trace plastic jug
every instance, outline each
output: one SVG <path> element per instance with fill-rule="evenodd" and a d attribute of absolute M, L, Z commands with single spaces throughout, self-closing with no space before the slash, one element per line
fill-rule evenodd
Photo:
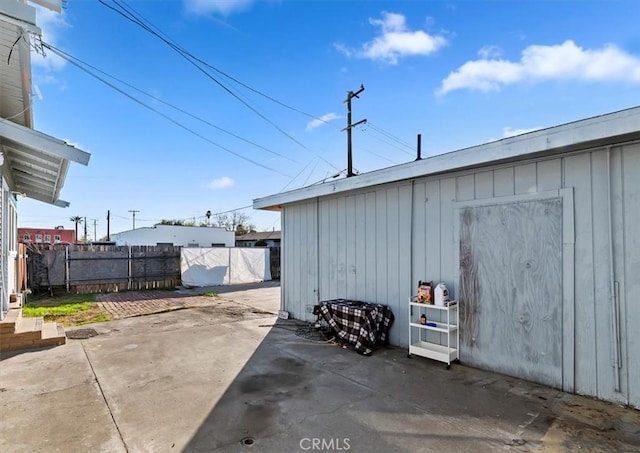
<path fill-rule="evenodd" d="M 435 287 L 434 294 L 434 299 L 435 305 L 440 306 L 444 306 L 446 302 L 450 302 L 448 289 L 444 283 L 440 283 Z"/>

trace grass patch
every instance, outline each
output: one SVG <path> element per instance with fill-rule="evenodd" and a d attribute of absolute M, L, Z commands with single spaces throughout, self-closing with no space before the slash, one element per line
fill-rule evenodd
<path fill-rule="evenodd" d="M 109 315 L 99 308 L 95 302 L 95 294 L 64 294 L 51 297 L 47 294 L 29 298 L 22 311 L 23 316 L 28 317 L 43 317 L 46 322 L 53 321 L 58 322 L 65 326 L 74 326 L 97 322 L 102 322 L 110 320 Z"/>
<path fill-rule="evenodd" d="M 210 297 L 215 298 L 220 296 L 217 293 L 213 292 L 207 292 L 201 295 L 205 297 Z"/>
<path fill-rule="evenodd" d="M 92 304 L 88 302 L 84 302 L 80 303 L 66 303 L 55 306 L 51 305 L 45 306 L 25 306 L 23 309 L 23 316 L 32 317 L 56 317 L 72 315 L 79 312 L 88 310 L 91 308 Z"/>

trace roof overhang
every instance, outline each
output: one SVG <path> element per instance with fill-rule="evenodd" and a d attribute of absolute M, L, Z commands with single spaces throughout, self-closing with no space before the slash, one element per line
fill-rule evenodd
<path fill-rule="evenodd" d="M 3 155 L 4 161 L 2 165 L 8 170 L 4 172 L 13 191 L 19 192 L 30 198 L 65 208 L 69 203 L 58 198 L 65 181 L 70 161 L 87 165 L 91 155 L 61 140 L 15 123 L 11 121 L 0 118 L 0 150 Z"/>
<path fill-rule="evenodd" d="M 256 199 L 253 202 L 253 208 L 278 211 L 284 205 L 314 198 L 365 188 L 382 184 L 480 167 L 575 151 L 640 139 L 640 106 L 629 109 L 578 121 L 443 154 L 412 162 L 367 173 L 352 177 Z"/>

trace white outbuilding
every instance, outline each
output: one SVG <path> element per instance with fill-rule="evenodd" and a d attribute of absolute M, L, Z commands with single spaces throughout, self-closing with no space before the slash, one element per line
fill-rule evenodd
<path fill-rule="evenodd" d="M 235 235 L 233 231 L 228 231 L 224 228 L 218 227 L 189 226 L 177 225 L 166 225 L 158 224 L 152 227 L 144 227 L 112 234 L 110 240 L 115 241 L 116 245 L 147 245 L 151 246 L 160 245 L 169 245 L 185 247 L 235 247 Z"/>
<path fill-rule="evenodd" d="M 582 394 L 640 408 L 640 106 L 367 173 L 254 200 L 254 208 L 281 211 L 282 229 L 282 309 L 297 319 L 314 320 L 311 308 L 320 301 L 341 298 L 385 304 L 396 314 L 390 333 L 390 343 L 403 347 L 409 346 L 409 297 L 415 294 L 419 279 L 445 283 L 460 309 L 460 358 L 463 363 Z"/>

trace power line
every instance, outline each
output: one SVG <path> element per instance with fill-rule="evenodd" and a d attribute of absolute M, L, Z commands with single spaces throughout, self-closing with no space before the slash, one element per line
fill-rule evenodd
<path fill-rule="evenodd" d="M 368 133 L 368 129 L 366 128 L 362 130 L 371 137 L 394 148 L 406 154 L 413 156 L 413 153 L 408 152 L 407 150 L 388 140 L 378 136 Z"/>
<path fill-rule="evenodd" d="M 158 102 L 168 106 L 186 115 L 229 135 L 270 153 L 298 164 L 298 162 L 284 155 L 256 143 L 218 126 L 204 119 L 151 94 L 140 89 L 132 85 L 127 82 L 112 75 L 60 49 L 54 49 L 63 54 L 68 59 L 72 59 L 118 82 Z"/>
<path fill-rule="evenodd" d="M 312 150 L 281 128 L 273 121 L 243 99 L 215 77 L 195 62 L 201 63 L 201 60 L 163 34 L 159 29 L 130 7 L 124 6 L 117 0 L 112 0 L 120 9 L 114 7 L 108 4 L 103 0 L 98 0 L 100 4 L 115 12 L 131 22 L 137 25 L 149 33 L 161 40 L 206 76 L 213 81 L 229 94 L 285 136 L 304 149 L 315 154 Z M 329 165 L 337 169 L 334 165 L 323 157 L 319 155 L 317 156 Z"/>
<path fill-rule="evenodd" d="M 392 140 L 402 145 L 411 150 L 415 150 L 415 147 L 402 139 L 385 130 L 379 126 L 376 125 L 369 122 L 368 125 L 373 129 Z"/>
<path fill-rule="evenodd" d="M 119 88 L 103 78 L 87 69 L 72 59 L 68 58 L 55 47 L 47 43 L 43 42 L 43 46 L 55 53 L 59 56 L 80 69 L 133 101 L 159 115 L 181 128 L 209 143 L 227 152 L 253 164 L 286 177 L 291 176 L 276 169 L 272 168 L 252 159 L 242 155 L 223 146 L 215 142 L 156 109 L 130 94 Z"/>
<path fill-rule="evenodd" d="M 329 122 L 312 114 L 291 106 L 245 83 L 216 67 L 206 61 L 199 58 L 192 53 L 180 46 L 183 51 L 187 53 L 190 57 L 214 71 L 248 90 L 265 98 L 278 105 L 307 117 L 320 121 L 326 124 L 330 123 Z M 123 1 L 121 5 L 117 0 L 114 0 L 114 3 L 118 4 L 121 8 L 134 17 L 130 19 L 140 26 L 144 26 L 155 29 L 155 31 L 171 41 L 174 42 L 156 26 L 146 19 L 137 11 L 132 7 L 128 5 Z M 139 16 L 136 19 L 135 15 Z"/>

